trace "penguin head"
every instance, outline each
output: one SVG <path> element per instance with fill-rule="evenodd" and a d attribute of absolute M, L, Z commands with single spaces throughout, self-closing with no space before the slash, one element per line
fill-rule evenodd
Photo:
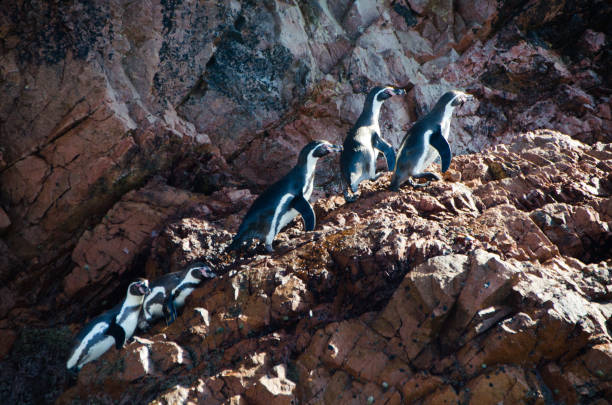
<path fill-rule="evenodd" d="M 390 98 L 395 95 L 404 95 L 405 91 L 401 88 L 397 88 L 392 86 L 377 86 L 372 89 L 369 93 L 367 99 L 371 99 L 372 101 L 376 101 L 380 103 Z"/>
<path fill-rule="evenodd" d="M 453 91 L 456 95 L 452 102 L 452 106 L 456 107 L 458 106 L 462 106 L 465 102 L 473 99 L 474 97 L 473 95 L 460 91 Z"/>
<path fill-rule="evenodd" d="M 144 296 L 148 294 L 150 292 L 148 280 L 140 278 L 130 284 L 128 288 L 128 295 L 137 296 Z"/>
<path fill-rule="evenodd" d="M 459 90 L 453 90 L 449 91 L 442 96 L 438 102 L 439 105 L 444 107 L 450 104 L 453 108 L 462 106 L 465 102 L 470 100 L 474 98 L 472 95 Z"/>
<path fill-rule="evenodd" d="M 199 263 L 192 266 L 190 270 L 189 269 L 188 277 L 192 278 L 198 281 L 198 282 L 202 282 L 204 279 L 216 277 L 216 274 L 207 266 L 203 264 Z"/>
<path fill-rule="evenodd" d="M 309 157 L 317 159 L 326 155 L 333 152 L 339 152 L 342 150 L 342 146 L 338 145 L 334 145 L 327 141 L 323 140 L 316 140 L 318 141 L 313 141 L 306 145 L 301 151 L 298 160 L 298 164 L 305 164 L 308 160 Z"/>

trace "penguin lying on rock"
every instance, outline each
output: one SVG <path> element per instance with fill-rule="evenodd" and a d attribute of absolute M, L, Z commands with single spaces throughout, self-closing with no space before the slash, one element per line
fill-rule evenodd
<path fill-rule="evenodd" d="M 144 279 L 140 279 L 131 283 L 128 288 L 126 297 L 123 302 L 95 318 L 84 327 L 76 336 L 76 343 L 67 362 L 67 369 L 78 371 L 86 364 L 97 359 L 114 345 L 119 350 L 131 338 L 137 326 L 138 318 L 145 295 L 149 292 L 148 281 Z"/>
<path fill-rule="evenodd" d="M 150 325 L 161 317 L 165 317 L 167 324 L 171 324 L 177 318 L 177 310 L 183 307 L 187 296 L 191 294 L 196 287 L 205 280 L 216 277 L 209 267 L 201 263 L 193 263 L 186 270 L 166 274 L 152 282 L 150 288 L 150 292 L 145 298 L 139 318 L 138 325 L 139 329 L 144 330 L 149 329 Z"/>
<path fill-rule="evenodd" d="M 385 155 L 388 171 L 394 170 L 395 162 L 395 152 L 392 146 L 381 137 L 379 125 L 379 112 L 384 101 L 395 95 L 405 95 L 404 89 L 389 87 L 376 87 L 371 90 L 366 98 L 362 112 L 354 126 L 350 130 L 344 142 L 340 160 L 342 177 L 344 182 L 344 197 L 347 202 L 356 201 L 359 184 L 364 180 L 376 180 L 382 173 L 375 174 L 377 158 L 380 150 Z"/>
<path fill-rule="evenodd" d="M 232 250 L 239 250 L 245 242 L 255 239 L 263 241 L 268 252 L 273 252 L 272 244 L 275 237 L 285 226 L 299 214 L 303 217 L 306 232 L 311 231 L 315 228 L 315 214 L 309 200 L 313 190 L 315 169 L 318 159 L 332 152 L 337 152 L 342 150 L 341 146 L 333 145 L 326 141 L 313 141 L 306 145 L 300 152 L 296 166 L 284 177 L 264 191 L 254 202 L 243 219 L 237 234 L 227 249 Z"/>
<path fill-rule="evenodd" d="M 440 154 L 441 160 L 442 172 L 446 171 L 450 166 L 452 154 L 448 140 L 453 109 L 474 97 L 457 89 L 446 93 L 438 100 L 431 112 L 414 124 L 403 139 L 399 149 L 391 182 L 390 189 L 397 191 L 401 185 L 407 181 L 415 188 L 425 187 L 433 180 L 440 180 L 439 176 L 430 172 L 423 172 L 435 158 L 435 153 L 429 149 L 429 145 L 433 146 Z M 427 179 L 428 181 L 422 184 L 414 183 L 410 177 Z"/>

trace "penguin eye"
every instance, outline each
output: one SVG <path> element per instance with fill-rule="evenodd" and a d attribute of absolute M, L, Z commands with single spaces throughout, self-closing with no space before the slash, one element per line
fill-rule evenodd
<path fill-rule="evenodd" d="M 327 152 L 326 147 L 325 149 L 324 144 L 320 144 L 322 145 L 318 145 L 314 150 L 312 154 L 315 157 L 320 157 L 324 156 Z"/>

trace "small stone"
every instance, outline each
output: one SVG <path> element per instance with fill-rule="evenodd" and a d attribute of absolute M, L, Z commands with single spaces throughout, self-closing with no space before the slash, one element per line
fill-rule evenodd
<path fill-rule="evenodd" d="M 369 396 L 367 399 L 367 403 L 369 404 L 373 404 L 374 402 L 374 398 L 373 396 Z"/>
<path fill-rule="evenodd" d="M 382 384 L 383 389 L 386 389 L 384 390 L 388 389 L 389 385 L 386 381 L 383 381 Z"/>

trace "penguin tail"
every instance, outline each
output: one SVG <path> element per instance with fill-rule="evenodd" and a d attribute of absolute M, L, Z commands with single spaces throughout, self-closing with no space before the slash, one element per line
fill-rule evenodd
<path fill-rule="evenodd" d="M 74 380 L 75 382 L 78 378 L 78 375 L 80 370 L 79 367 L 75 366 L 74 366 L 70 368 L 67 368 L 67 373 L 70 380 Z"/>
<path fill-rule="evenodd" d="M 400 181 L 395 172 L 392 176 L 391 183 L 390 181 L 389 189 L 393 191 L 399 191 L 400 187 Z"/>

